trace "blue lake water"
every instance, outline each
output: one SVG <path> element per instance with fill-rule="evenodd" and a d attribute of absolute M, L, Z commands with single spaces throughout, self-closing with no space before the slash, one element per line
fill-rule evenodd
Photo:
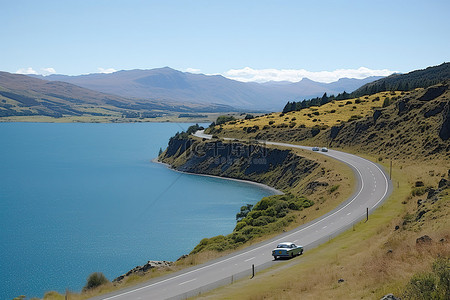
<path fill-rule="evenodd" d="M 149 260 L 175 260 L 182 255 L 189 253 L 202 238 L 231 233 L 235 225 L 235 215 L 243 204 L 256 202 L 272 192 L 254 185 L 215 178 L 184 174 L 173 171 L 160 164 L 152 163 L 160 148 L 165 148 L 169 139 L 175 132 L 187 129 L 190 124 L 157 123 L 109 124 L 0 123 L 0 279 L 0 299 L 11 299 L 19 295 L 30 297 L 42 297 L 46 291 L 55 290 L 63 293 L 67 289 L 80 292 L 89 274 L 97 271 L 102 272 L 111 280 L 138 265 L 142 265 Z"/>

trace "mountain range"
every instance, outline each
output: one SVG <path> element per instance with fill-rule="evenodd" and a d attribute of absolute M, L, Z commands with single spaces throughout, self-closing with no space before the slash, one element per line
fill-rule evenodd
<path fill-rule="evenodd" d="M 280 110 L 288 100 L 300 100 L 323 95 L 323 93 L 336 94 L 345 91 L 350 92 L 367 83 L 382 78 L 380 77 L 370 77 L 363 79 L 354 79 L 344 78 L 332 83 L 322 83 L 313 81 L 306 78 L 296 83 L 284 82 L 270 82 L 266 83 L 242 82 L 229 79 L 219 75 L 212 75 L 196 74 L 174 70 L 168 67 L 148 70 L 132 70 L 120 71 L 108 74 L 93 74 L 74 76 L 61 75 L 39 76 L 32 76 L 51 81 L 61 81 L 99 92 L 116 95 L 128 98 L 161 101 L 173 101 L 184 103 L 193 103 L 205 105 L 226 105 L 231 106 L 238 110 L 258 110 L 275 111 Z"/>

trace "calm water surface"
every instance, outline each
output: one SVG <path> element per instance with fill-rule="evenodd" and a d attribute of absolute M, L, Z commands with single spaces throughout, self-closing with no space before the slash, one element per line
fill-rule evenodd
<path fill-rule="evenodd" d="M 31 297 L 42 297 L 46 291 L 55 290 L 63 293 L 67 289 L 80 292 L 91 272 L 101 271 L 111 280 L 148 260 L 174 260 L 187 253 L 203 238 L 232 232 L 235 224 L 235 215 L 245 203 L 254 203 L 271 192 L 253 185 L 214 178 L 183 174 L 172 171 L 162 165 L 151 162 L 161 148 L 165 148 L 169 139 L 175 132 L 187 129 L 190 124 L 158 123 L 112 124 L 56 124 L 34 123 L 0 123 L 0 279 L 0 299 L 11 299 L 19 295 Z"/>

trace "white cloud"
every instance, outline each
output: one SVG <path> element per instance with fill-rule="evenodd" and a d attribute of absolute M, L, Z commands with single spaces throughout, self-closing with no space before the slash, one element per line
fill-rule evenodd
<path fill-rule="evenodd" d="M 32 67 L 27 67 L 29 68 L 22 68 L 16 71 L 17 74 L 23 74 L 27 75 L 31 74 L 38 75 L 38 72 L 33 69 Z"/>
<path fill-rule="evenodd" d="M 55 74 L 56 72 L 54 68 L 49 67 L 47 68 L 43 68 L 41 69 L 42 73 L 44 76 L 52 74 Z"/>
<path fill-rule="evenodd" d="M 342 78 L 352 78 L 361 79 L 373 76 L 388 76 L 395 72 L 387 69 L 378 70 L 374 70 L 363 67 L 356 69 L 339 69 L 332 71 L 322 71 L 314 72 L 301 69 L 261 69 L 259 70 L 248 67 L 241 69 L 232 69 L 226 72 L 222 75 L 230 79 L 246 82 L 251 82 L 284 81 L 297 82 L 305 78 L 320 82 L 328 83 L 336 81 Z"/>
<path fill-rule="evenodd" d="M 113 68 L 107 68 L 107 69 L 99 67 L 98 69 L 100 73 L 108 74 L 112 73 L 117 72 L 117 70 Z"/>
<path fill-rule="evenodd" d="M 199 69 L 192 68 L 188 68 L 184 71 L 186 72 L 193 73 L 201 73 L 201 70 Z"/>

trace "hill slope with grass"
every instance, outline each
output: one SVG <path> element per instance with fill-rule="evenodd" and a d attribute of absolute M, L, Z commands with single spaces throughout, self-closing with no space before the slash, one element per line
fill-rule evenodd
<path fill-rule="evenodd" d="M 209 129 L 209 132 L 220 136 L 282 141 L 304 144 L 344 148 L 351 148 L 362 152 L 393 158 L 409 157 L 418 158 L 430 158 L 448 155 L 450 148 L 450 95 L 449 86 L 450 80 L 427 88 L 421 88 L 406 92 L 395 91 L 389 92 L 382 92 L 357 98 L 330 102 L 319 107 L 312 107 L 288 113 L 274 113 L 247 120 L 236 120 Z"/>

